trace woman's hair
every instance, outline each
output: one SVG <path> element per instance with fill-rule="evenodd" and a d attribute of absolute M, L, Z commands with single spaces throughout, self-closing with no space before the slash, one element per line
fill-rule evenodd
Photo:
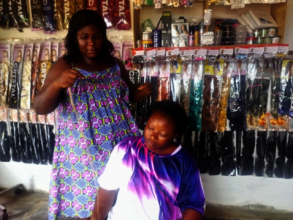
<path fill-rule="evenodd" d="M 94 25 L 101 31 L 103 39 L 103 43 L 101 53 L 100 51 L 101 56 L 98 58 L 104 61 L 108 61 L 111 56 L 112 58 L 112 53 L 114 49 L 113 45 L 112 44 L 108 39 L 106 34 L 106 30 L 107 28 L 103 18 L 96 12 L 91 10 L 87 10 L 83 9 L 85 10 L 80 10 L 74 14 L 70 20 L 69 26 L 68 33 L 65 39 L 65 46 L 67 50 L 67 52 L 64 56 L 65 61 L 69 63 L 76 62 L 80 59 L 82 55 L 78 47 L 77 40 L 77 32 L 81 29 L 89 25 Z"/>
<path fill-rule="evenodd" d="M 187 123 L 187 118 L 185 110 L 180 104 L 169 100 L 166 100 L 162 101 L 156 102 L 152 109 L 148 112 L 148 118 L 149 120 L 150 116 L 156 112 L 160 112 L 164 114 L 168 117 L 174 122 L 175 128 L 175 133 L 179 135 L 179 136 L 185 132 L 186 131 Z"/>

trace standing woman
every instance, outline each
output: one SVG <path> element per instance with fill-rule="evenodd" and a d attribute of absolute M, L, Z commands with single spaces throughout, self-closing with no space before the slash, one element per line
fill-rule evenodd
<path fill-rule="evenodd" d="M 68 52 L 63 58 L 58 60 L 51 68 L 46 79 L 44 86 L 35 98 L 34 105 L 37 114 L 47 114 L 53 111 L 58 106 L 59 115 L 55 149 L 53 159 L 53 168 L 51 176 L 49 203 L 49 219 L 55 219 L 61 216 L 82 218 L 87 220 L 91 216 L 98 186 L 97 177 L 101 175 L 104 170 L 113 147 L 126 137 L 137 136 L 139 132 L 131 115 L 128 106 L 129 100 L 138 101 L 151 94 L 151 84 L 145 84 L 137 88 L 133 86 L 122 63 L 111 55 L 114 50 L 112 43 L 106 37 L 106 25 L 102 17 L 92 10 L 80 10 L 71 17 L 65 45 Z M 78 113 L 78 119 L 73 111 L 67 87 L 71 89 L 74 104 Z"/>

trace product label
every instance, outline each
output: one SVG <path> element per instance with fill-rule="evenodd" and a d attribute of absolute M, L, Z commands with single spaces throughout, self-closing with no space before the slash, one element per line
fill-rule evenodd
<path fill-rule="evenodd" d="M 264 47 L 251 47 L 250 49 L 249 47 L 249 52 L 253 54 L 263 54 L 264 52 Z"/>
<path fill-rule="evenodd" d="M 235 54 L 249 54 L 249 48 L 237 47 L 235 49 Z"/>
<path fill-rule="evenodd" d="M 166 51 L 165 48 L 157 48 L 156 50 L 157 56 L 165 56 L 166 55 Z"/>
<path fill-rule="evenodd" d="M 207 51 L 207 55 L 210 56 L 218 56 L 219 54 L 219 49 L 208 49 Z"/>
<path fill-rule="evenodd" d="M 233 55 L 233 48 L 221 48 L 219 51 L 221 55 Z"/>
<path fill-rule="evenodd" d="M 200 56 L 206 56 L 207 54 L 207 49 L 196 49 L 195 51 L 195 55 Z"/>
<path fill-rule="evenodd" d="M 277 47 L 279 46 L 265 46 L 264 51 L 266 53 L 277 53 L 279 48 Z"/>
<path fill-rule="evenodd" d="M 289 50 L 289 46 L 287 45 L 279 45 L 278 50 L 279 53 L 287 54 Z"/>
<path fill-rule="evenodd" d="M 149 51 L 147 48 L 146 52 L 146 56 L 149 57 L 155 57 L 156 55 L 156 50 L 154 47 L 153 49 L 149 49 Z"/>
<path fill-rule="evenodd" d="M 175 55 L 179 55 L 180 53 L 180 52 L 179 48 L 167 48 L 166 51 L 166 55 L 168 56 Z"/>

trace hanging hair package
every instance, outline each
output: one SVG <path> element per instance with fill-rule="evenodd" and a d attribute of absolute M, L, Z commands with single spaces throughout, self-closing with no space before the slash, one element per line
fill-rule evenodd
<path fill-rule="evenodd" d="M 223 136 L 223 133 L 215 132 L 210 132 L 210 137 L 209 142 L 210 140 L 209 158 L 208 160 L 209 162 L 209 174 L 212 175 L 220 175 L 221 171 L 221 159 L 220 161 L 221 153 L 221 140 Z"/>
<path fill-rule="evenodd" d="M 8 7 L 9 17 L 9 27 L 11 28 L 16 27 L 16 19 L 13 13 L 12 6 L 12 1 L 14 0 L 7 0 Z M 4 1 L 6 0 L 2 0 Z"/>
<path fill-rule="evenodd" d="M 9 162 L 11 158 L 10 151 L 10 145 L 9 140 L 10 142 L 9 135 L 9 129 L 7 117 L 7 109 L 4 107 L 0 107 L 0 161 L 3 162 Z"/>
<path fill-rule="evenodd" d="M 8 1 L 6 0 L 0 0 L 0 27 L 4 29 L 9 28 L 9 14 Z"/>
<path fill-rule="evenodd" d="M 55 144 L 55 135 L 53 131 L 55 122 L 55 116 L 54 111 L 46 116 L 47 117 L 46 122 L 46 131 L 47 143 L 46 148 L 48 156 L 48 160 L 51 165 L 52 163 L 54 150 Z"/>
<path fill-rule="evenodd" d="M 42 30 L 44 27 L 43 9 L 42 6 L 42 0 L 33 0 L 32 2 L 31 0 L 32 17 L 32 30 L 35 31 Z"/>
<path fill-rule="evenodd" d="M 41 52 L 41 57 L 40 68 L 38 77 L 37 82 L 37 90 L 35 91 L 39 92 L 43 86 L 47 75 L 52 64 L 51 57 L 51 42 L 49 41 L 45 42 L 44 42 L 42 46 L 43 46 Z"/>
<path fill-rule="evenodd" d="M 221 139 L 222 153 L 222 161 L 221 174 L 224 176 L 236 176 L 236 159 L 235 152 L 236 154 L 235 147 L 233 141 L 233 132 L 231 131 L 225 131 L 224 134 L 223 138 Z"/>
<path fill-rule="evenodd" d="M 269 131 L 269 135 L 267 141 L 267 146 L 265 158 L 265 173 L 267 177 L 273 177 L 274 172 L 274 168 L 276 153 L 277 137 L 278 132 L 276 131 Z"/>
<path fill-rule="evenodd" d="M 40 157 L 40 163 L 45 165 L 47 163 L 48 155 L 48 150 L 46 149 L 47 145 L 47 140 L 45 128 L 45 115 L 37 115 L 37 124 L 38 140 Z"/>
<path fill-rule="evenodd" d="M 99 0 L 87 0 L 87 7 L 86 5 L 87 10 L 89 10 L 98 11 L 99 9 Z"/>
<path fill-rule="evenodd" d="M 54 16 L 55 26 L 56 30 L 63 30 L 63 20 L 62 22 L 63 9 L 62 0 L 54 0 Z"/>
<path fill-rule="evenodd" d="M 35 164 L 39 164 L 40 162 L 40 152 L 39 141 L 39 137 L 36 117 L 36 113 L 32 110 L 30 110 L 29 115 L 29 132 L 31 137 L 32 151 L 32 162 Z"/>
<path fill-rule="evenodd" d="M 185 110 L 187 115 L 188 115 L 190 102 L 191 77 L 192 69 L 192 61 L 184 61 L 182 62 L 181 81 L 181 97 L 180 99 L 181 105 Z"/>
<path fill-rule="evenodd" d="M 9 75 L 10 63 L 10 44 L 0 44 L 0 106 L 6 106 L 7 102 L 8 88 Z"/>
<path fill-rule="evenodd" d="M 22 161 L 24 163 L 32 163 L 32 152 L 31 135 L 29 134 L 28 125 L 28 121 L 29 111 L 27 110 L 19 110 L 20 119 L 19 124 L 19 135 L 20 135 L 19 139 L 21 147 Z"/>
<path fill-rule="evenodd" d="M 284 178 L 285 176 L 285 167 L 286 155 L 287 137 L 287 132 L 285 131 L 279 131 L 277 141 L 277 154 L 276 152 L 277 157 L 275 163 L 275 168 L 274 173 L 277 178 Z"/>
<path fill-rule="evenodd" d="M 120 42 L 115 42 L 114 44 L 113 42 L 114 52 L 114 57 L 121 61 L 122 61 L 122 43 Z"/>
<path fill-rule="evenodd" d="M 248 130 L 243 132 L 242 141 L 243 145 L 239 148 L 241 149 L 239 153 L 240 153 L 239 168 L 239 174 L 242 175 L 252 175 L 253 173 L 253 168 L 254 160 L 253 156 L 255 148 L 255 130 Z"/>
<path fill-rule="evenodd" d="M 100 0 L 100 6 L 101 14 L 104 19 L 105 22 L 108 29 L 110 29 L 114 27 L 114 13 L 113 9 L 115 8 L 115 0 Z"/>
<path fill-rule="evenodd" d="M 75 10 L 76 12 L 83 9 L 86 9 L 86 0 L 75 0 Z"/>
<path fill-rule="evenodd" d="M 132 49 L 134 48 L 134 45 L 132 41 L 126 41 L 124 42 L 123 43 L 123 61 L 125 65 L 126 70 L 130 70 L 131 68 L 132 63 L 131 56 Z"/>
<path fill-rule="evenodd" d="M 180 95 L 181 77 L 181 60 L 179 59 L 173 59 L 175 60 L 171 60 L 171 66 L 170 83 L 170 94 L 171 100 L 175 102 L 180 103 Z"/>
<path fill-rule="evenodd" d="M 115 0 L 114 23 L 114 27 L 119 30 L 130 30 L 131 26 L 130 7 L 130 1 L 126 0 Z"/>
<path fill-rule="evenodd" d="M 267 143 L 266 141 L 267 139 L 267 131 L 257 131 L 257 135 L 256 150 L 256 154 L 255 163 L 254 172 L 256 176 L 264 176 L 265 160 L 265 155 Z"/>
<path fill-rule="evenodd" d="M 63 21 L 63 26 L 66 30 L 67 29 L 69 28 L 69 23 L 71 18 L 75 12 L 75 1 L 73 0 L 64 0 L 63 5 L 63 10 L 64 14 Z"/>
<path fill-rule="evenodd" d="M 33 55 L 32 60 L 33 60 L 32 65 L 31 83 L 31 93 L 30 91 L 31 99 L 30 97 L 31 102 L 31 106 L 33 106 L 34 99 L 36 92 L 38 79 L 40 68 L 40 52 L 41 44 L 39 43 L 34 43 Z"/>
<path fill-rule="evenodd" d="M 43 5 L 44 21 L 44 32 L 47 34 L 51 34 L 55 31 L 54 20 L 54 13 L 53 0 L 45 0 L 47 1 L 43 1 Z"/>
<path fill-rule="evenodd" d="M 286 179 L 290 179 L 293 178 L 293 132 L 289 132 L 288 134 L 289 138 L 288 137 L 288 142 L 286 150 L 286 159 L 285 170 L 285 174 L 284 174 Z"/>
<path fill-rule="evenodd" d="M 10 143 L 11 150 L 12 154 L 12 160 L 16 162 L 20 162 L 22 161 L 22 157 L 21 146 L 19 140 L 19 121 L 18 123 L 19 117 L 19 113 L 17 109 L 10 109 L 10 118 L 9 116 L 10 122 L 10 134 L 11 134 L 9 143 Z"/>
<path fill-rule="evenodd" d="M 64 42 L 60 42 L 59 45 L 59 54 L 58 52 L 59 57 L 57 58 L 61 58 L 62 57 L 67 53 Z"/>
<path fill-rule="evenodd" d="M 57 41 L 51 43 L 51 59 L 53 65 L 58 59 L 59 57 L 59 42 L 55 42 Z"/>
<path fill-rule="evenodd" d="M 30 25 L 29 17 L 27 9 L 26 0 L 12 0 L 12 12 L 14 17 L 14 21 L 16 25 L 16 26 L 20 32 L 22 32 L 22 28 L 29 27 Z"/>
<path fill-rule="evenodd" d="M 148 78 L 150 83 L 152 84 L 153 88 L 151 96 L 151 100 L 150 101 L 152 106 L 154 105 L 157 100 L 158 96 L 159 84 L 159 61 L 150 61 L 152 62 L 148 62 Z"/>
<path fill-rule="evenodd" d="M 159 75 L 158 88 L 158 92 L 157 101 L 159 101 L 168 100 L 170 96 L 169 92 L 170 84 L 170 62 L 168 61 L 160 61 L 159 66 Z"/>

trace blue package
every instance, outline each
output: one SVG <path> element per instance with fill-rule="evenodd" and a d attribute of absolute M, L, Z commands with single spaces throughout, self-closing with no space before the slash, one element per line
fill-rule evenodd
<path fill-rule="evenodd" d="M 55 31 L 54 22 L 54 15 L 53 0 L 44 0 L 43 2 L 44 20 L 44 32 L 48 34 L 50 34 L 54 32 Z"/>

